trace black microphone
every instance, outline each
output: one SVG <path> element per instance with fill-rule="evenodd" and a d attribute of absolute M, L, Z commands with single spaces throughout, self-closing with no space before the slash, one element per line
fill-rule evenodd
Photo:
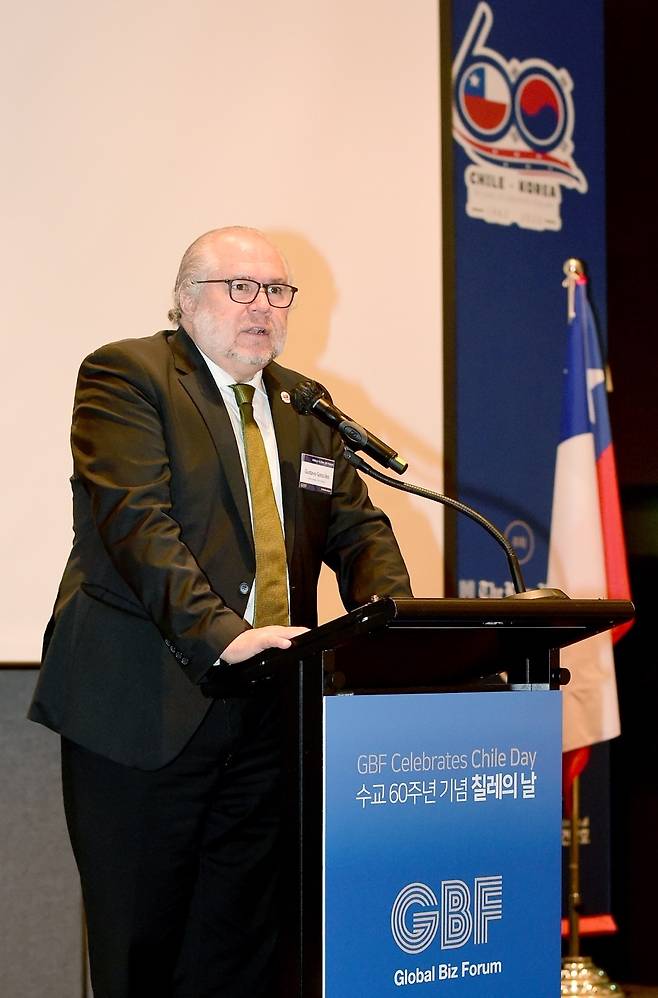
<path fill-rule="evenodd" d="M 380 439 L 333 405 L 326 389 L 318 382 L 308 379 L 297 384 L 291 394 L 291 401 L 294 409 L 300 414 L 305 415 L 310 414 L 337 431 L 350 445 L 353 450 L 361 450 L 386 468 L 393 470 L 398 474 L 404 474 L 409 464 L 399 457 L 398 453 Z"/>

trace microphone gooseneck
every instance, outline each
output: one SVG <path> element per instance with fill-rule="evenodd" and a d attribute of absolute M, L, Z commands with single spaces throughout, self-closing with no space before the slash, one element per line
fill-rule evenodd
<path fill-rule="evenodd" d="M 347 446 L 344 451 L 345 459 L 357 469 L 378 481 L 391 487 L 444 505 L 461 513 L 480 525 L 490 534 L 504 550 L 517 596 L 543 596 L 564 595 L 555 590 L 547 591 L 527 591 L 517 556 L 509 540 L 488 519 L 468 505 L 443 494 L 437 493 L 425 488 L 396 480 L 382 474 L 364 461 Z"/>
<path fill-rule="evenodd" d="M 531 598 L 550 596 L 565 596 L 557 590 L 527 590 L 517 556 L 510 542 L 500 530 L 478 511 L 459 501 L 448 496 L 385 476 L 362 460 L 354 451 L 362 450 L 385 467 L 394 470 L 401 475 L 408 465 L 401 461 L 395 451 L 334 406 L 328 392 L 320 383 L 308 379 L 298 383 L 291 393 L 291 401 L 294 408 L 300 415 L 312 415 L 339 432 L 346 443 L 344 454 L 347 461 L 360 471 L 382 483 L 406 492 L 447 506 L 466 516 L 483 527 L 505 552 L 516 595 Z"/>

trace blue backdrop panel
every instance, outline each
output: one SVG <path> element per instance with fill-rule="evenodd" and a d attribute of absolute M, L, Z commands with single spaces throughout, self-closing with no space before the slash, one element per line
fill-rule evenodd
<path fill-rule="evenodd" d="M 430 993 L 445 982 L 453 995 L 524 997 L 530 984 L 534 998 L 552 997 L 560 988 L 560 765 L 561 705 L 559 692 L 331 697 L 325 700 L 325 996 L 335 998 L 358 994 L 362 998 L 401 993 L 398 989 L 424 985 Z"/>
<path fill-rule="evenodd" d="M 603 38 L 602 11 L 598 0 L 575 6 L 570 0 L 493 0 L 489 3 L 453 0 L 453 102 L 456 259 L 457 483 L 459 497 L 480 509 L 513 539 L 529 586 L 545 581 L 555 455 L 558 437 L 566 327 L 566 292 L 561 288 L 563 262 L 574 255 L 587 262 L 591 297 L 602 331 L 605 325 L 606 285 Z M 501 551 L 463 517 L 457 526 L 458 574 L 462 595 L 499 595 L 510 590 L 508 569 Z"/>
<path fill-rule="evenodd" d="M 569 0 L 453 0 L 453 65 L 454 205 L 456 280 L 456 397 L 455 484 L 458 497 L 479 509 L 511 538 L 530 588 L 545 582 L 555 459 L 559 430 L 563 365 L 567 330 L 566 291 L 561 287 L 563 262 L 574 255 L 587 263 L 590 299 L 604 340 L 606 324 L 606 236 L 605 227 L 603 10 L 601 0 L 575 5 Z M 610 911 L 607 756 L 597 757 L 583 776 L 588 834 L 581 857 L 585 913 Z M 461 517 L 457 524 L 457 576 L 460 596 L 502 596 L 512 591 L 507 564 L 499 548 L 471 522 Z"/>

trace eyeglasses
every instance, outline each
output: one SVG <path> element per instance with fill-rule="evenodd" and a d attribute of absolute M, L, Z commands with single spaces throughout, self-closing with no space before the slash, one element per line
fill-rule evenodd
<path fill-rule="evenodd" d="M 264 289 L 269 303 L 272 307 L 286 308 L 290 306 L 299 288 L 287 284 L 273 283 L 264 284 L 252 279 L 233 278 L 235 279 L 220 279 L 194 280 L 195 284 L 223 283 L 227 284 L 230 298 L 236 303 L 247 304 L 254 301 L 262 289 Z"/>

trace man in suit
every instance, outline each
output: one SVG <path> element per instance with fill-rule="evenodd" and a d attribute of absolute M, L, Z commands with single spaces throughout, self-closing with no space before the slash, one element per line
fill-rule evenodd
<path fill-rule="evenodd" d="M 296 415 L 289 394 L 301 376 L 273 362 L 285 345 L 288 310 L 295 293 L 282 256 L 261 232 L 233 226 L 204 234 L 184 253 L 175 287 L 174 330 L 103 346 L 83 362 L 77 384 L 72 426 L 74 542 L 44 641 L 43 666 L 29 717 L 61 733 L 64 795 L 68 826 L 83 885 L 95 998 L 168 998 L 251 998 L 272 993 L 272 961 L 277 931 L 275 912 L 277 839 L 280 828 L 280 704 L 271 690 L 210 701 L 200 688 L 215 669 L 233 668 L 266 648 L 288 648 L 293 638 L 316 624 L 316 585 L 323 560 L 335 571 L 345 607 L 354 607 L 377 595 L 410 596 L 408 575 L 386 517 L 370 503 L 364 483 L 342 457 L 340 439 L 316 420 Z M 321 486 L 307 489 L 306 456 L 323 458 Z"/>

